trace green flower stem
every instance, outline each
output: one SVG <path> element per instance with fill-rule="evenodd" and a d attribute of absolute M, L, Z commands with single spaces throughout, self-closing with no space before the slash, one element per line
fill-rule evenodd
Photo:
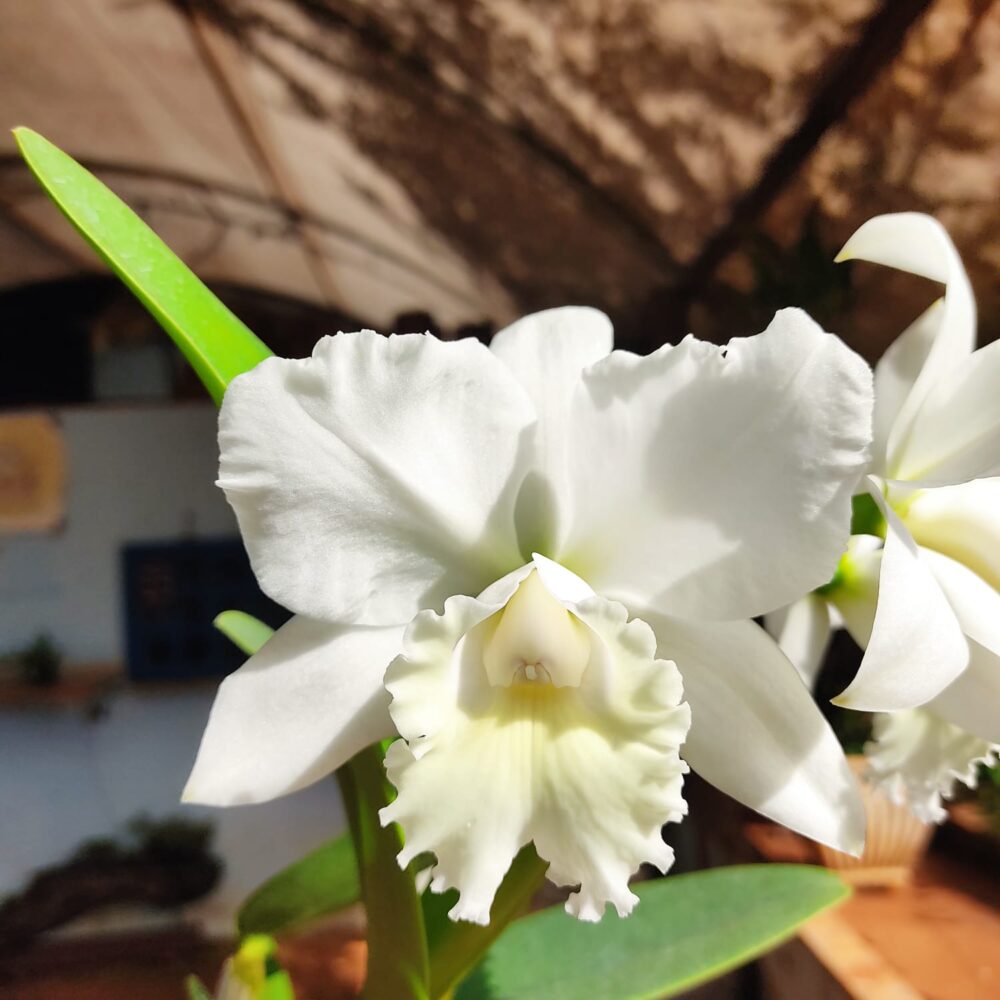
<path fill-rule="evenodd" d="M 401 831 L 397 824 L 381 827 L 377 811 L 391 800 L 379 746 L 373 746 L 362 751 L 336 772 L 354 841 L 360 879 L 367 917 L 368 939 L 368 974 L 364 994 L 367 1000 L 429 1000 L 429 966 L 423 914 L 411 871 L 400 869 L 395 859 L 403 844 Z"/>

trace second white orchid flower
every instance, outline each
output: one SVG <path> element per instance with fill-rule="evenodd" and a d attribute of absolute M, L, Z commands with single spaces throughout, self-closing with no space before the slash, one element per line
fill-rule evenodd
<path fill-rule="evenodd" d="M 875 739 L 866 749 L 874 776 L 898 799 L 927 821 L 945 818 L 940 798 L 951 796 L 958 781 L 974 785 L 977 763 L 993 761 L 1000 750 L 1000 477 L 1000 342 L 975 351 L 976 312 L 970 284 L 946 230 L 928 215 L 905 213 L 877 217 L 864 224 L 846 244 L 837 260 L 858 259 L 892 266 L 944 283 L 946 292 L 891 345 L 875 369 L 874 458 L 867 486 L 882 515 L 884 540 L 865 535 L 855 536 L 832 582 L 768 623 L 808 683 L 813 680 L 822 658 L 833 614 L 866 651 L 857 677 L 835 702 L 851 709 L 895 713 L 876 720 Z"/>
<path fill-rule="evenodd" d="M 364 332 L 324 338 L 308 360 L 268 360 L 230 384 L 220 413 L 221 484 L 234 508 L 261 587 L 298 615 L 221 687 L 184 797 L 224 805 L 266 800 L 312 783 L 379 738 L 400 734 L 386 760 L 398 796 L 382 819 L 400 821 L 407 839 L 403 862 L 419 851 L 435 853 L 432 888 L 460 890 L 453 916 L 486 923 L 494 894 L 519 847 L 532 840 L 555 882 L 578 887 L 567 907 L 583 919 L 598 919 L 609 901 L 624 915 L 635 904 L 627 879 L 644 860 L 664 869 L 672 862 L 659 828 L 685 814 L 680 753 L 707 780 L 763 813 L 837 848 L 858 852 L 865 823 L 855 784 L 838 745 L 791 665 L 761 628 L 747 620 L 827 580 L 846 542 L 851 493 L 869 457 L 871 373 L 859 358 L 797 310 L 780 312 L 765 333 L 720 348 L 691 338 L 646 357 L 613 351 L 609 320 L 593 309 L 567 308 L 528 317 L 483 344 Z"/>

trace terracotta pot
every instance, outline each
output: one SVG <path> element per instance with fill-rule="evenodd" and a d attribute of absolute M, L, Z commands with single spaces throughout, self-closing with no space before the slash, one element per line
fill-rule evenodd
<path fill-rule="evenodd" d="M 819 846 L 821 860 L 824 865 L 839 872 L 845 881 L 857 886 L 893 887 L 909 884 L 915 869 L 925 854 L 935 826 L 918 819 L 903 806 L 895 804 L 885 793 L 864 781 L 861 776 L 868 767 L 864 755 L 849 755 L 848 760 L 859 784 L 867 816 L 866 845 L 862 858 L 856 858 L 823 845 Z"/>

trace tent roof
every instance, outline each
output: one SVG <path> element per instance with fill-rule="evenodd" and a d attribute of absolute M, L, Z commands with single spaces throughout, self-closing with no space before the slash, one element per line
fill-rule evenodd
<path fill-rule="evenodd" d="M 934 211 L 953 230 L 982 298 L 995 295 L 1000 248 L 1000 23 L 995 5 L 907 0 L 884 7 L 873 0 L 761 0 L 696 4 L 681 0 L 623 0 L 619 3 L 447 0 L 431 5 L 400 5 L 390 0 L 40 0 L 4 7 L 0 37 L 0 86 L 7 123 L 33 126 L 89 166 L 136 208 L 205 279 L 289 294 L 388 329 L 401 312 L 426 311 L 445 329 L 485 320 L 503 322 L 521 310 L 570 301 L 593 302 L 626 324 L 669 323 L 673 300 L 680 323 L 700 297 L 753 292 L 754 260 L 745 233 L 769 232 L 786 245 L 797 239 L 810 212 L 832 248 L 869 214 L 906 207 Z M 100 266 L 37 189 L 4 133 L 0 146 L 0 287 L 97 270 Z"/>

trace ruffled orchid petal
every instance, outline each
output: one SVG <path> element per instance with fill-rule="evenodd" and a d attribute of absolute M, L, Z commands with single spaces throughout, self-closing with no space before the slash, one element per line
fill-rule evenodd
<path fill-rule="evenodd" d="M 1000 590 L 1000 478 L 989 478 L 955 486 L 917 491 L 906 501 L 905 524 L 918 545 L 939 552 L 965 565 L 981 577 L 995 590 Z"/>
<path fill-rule="evenodd" d="M 803 682 L 811 691 L 814 687 L 830 642 L 832 625 L 829 606 L 823 598 L 814 593 L 765 617 L 765 628 L 797 670 Z"/>
<path fill-rule="evenodd" d="M 764 630 L 752 622 L 710 623 L 685 622 L 648 610 L 637 611 L 653 627 L 658 639 L 657 655 L 677 662 L 692 713 L 692 725 L 683 753 L 693 770 L 719 789 L 766 816 L 817 841 L 857 856 L 864 846 L 865 816 L 858 788 L 839 743 L 791 663 Z"/>
<path fill-rule="evenodd" d="M 295 611 L 335 623 L 384 625 L 407 623 L 420 608 L 439 605 L 452 593 L 474 593 L 522 561 L 515 532 L 514 513 L 524 431 L 535 418 L 528 396 L 506 368 L 487 348 L 473 340 L 446 343 L 425 335 L 383 337 L 368 331 L 322 338 L 307 360 L 269 359 L 230 383 L 220 412 L 220 483 L 235 511 L 257 578 L 266 594 Z"/>
<path fill-rule="evenodd" d="M 783 310 L 760 336 L 733 340 L 724 348 L 692 339 L 642 358 L 617 351 L 585 372 L 583 389 L 574 398 L 571 457 L 574 522 L 559 560 L 586 578 L 598 591 L 630 606 L 653 605 L 685 618 L 743 619 L 787 604 L 828 580 L 847 541 L 851 495 L 868 459 L 871 418 L 871 371 L 857 355 L 798 310 Z"/>
<path fill-rule="evenodd" d="M 834 700 L 836 704 L 861 711 L 891 711 L 923 705 L 954 681 L 969 663 L 968 645 L 954 612 L 928 564 L 897 514 L 887 503 L 877 483 L 869 479 L 869 491 L 879 505 L 887 524 L 886 541 L 881 555 L 876 607 L 871 604 L 871 589 L 866 592 L 867 601 L 852 600 L 853 595 L 830 594 L 855 639 L 866 649 L 857 675 L 845 691 Z M 866 608 L 874 607 L 874 618 L 870 626 L 870 635 L 865 635 L 864 622 L 858 616 Z"/>
<path fill-rule="evenodd" d="M 945 295 L 938 309 L 932 308 L 905 333 L 903 345 L 894 353 L 891 348 L 877 376 L 877 394 L 886 393 L 885 401 L 877 401 L 877 434 L 885 433 L 885 414 L 893 410 L 894 419 L 886 437 L 884 474 L 891 479 L 959 482 L 969 478 L 961 460 L 954 464 L 946 462 L 960 446 L 959 438 L 973 437 L 989 418 L 979 418 L 967 426 L 964 413 L 957 421 L 940 413 L 942 402 L 954 399 L 953 376 L 958 369 L 966 370 L 975 345 L 976 311 L 972 290 L 958 253 L 945 229 L 930 216 L 914 213 L 881 215 L 863 224 L 842 249 L 836 260 L 862 259 L 919 275 L 945 284 Z M 991 393 L 988 413 L 998 410 L 996 423 L 1000 425 L 1000 413 Z M 904 398 L 900 398 L 907 382 L 911 385 Z M 891 369 L 902 375 L 901 380 L 889 374 Z M 914 369 L 922 361 L 914 378 Z"/>
<path fill-rule="evenodd" d="M 502 360 L 528 392 L 538 416 L 532 444 L 531 471 L 522 489 L 518 530 L 525 551 L 542 547 L 557 552 L 561 535 L 566 529 L 568 511 L 558 507 L 572 501 L 571 485 L 567 481 L 568 472 L 566 450 L 570 438 L 571 400 L 580 383 L 583 370 L 609 354 L 614 343 L 611 321 L 598 310 L 585 307 L 562 307 L 526 316 L 498 333 L 492 339 L 490 349 Z"/>
<path fill-rule="evenodd" d="M 335 626 L 297 616 L 277 631 L 261 650 L 221 683 L 191 775 L 183 794 L 183 801 L 222 806 L 262 802 L 303 788 L 329 774 L 361 749 L 394 732 L 388 713 L 388 697 L 381 685 L 387 665 L 401 650 L 403 627 L 374 628 Z"/>
<path fill-rule="evenodd" d="M 925 708 L 875 716 L 873 741 L 866 745 L 865 752 L 870 768 L 870 776 L 898 804 L 907 806 L 918 818 L 929 823 L 941 823 L 948 817 L 941 800 L 953 797 L 958 781 L 974 789 L 979 764 L 994 764 L 1000 752 L 1000 746 L 986 742 L 945 721 Z"/>
<path fill-rule="evenodd" d="M 403 739 L 392 744 L 386 758 L 388 776 L 400 794 L 381 814 L 383 822 L 399 821 L 407 838 L 400 864 L 428 850 L 437 856 L 431 883 L 434 892 L 456 887 L 461 895 L 450 916 L 486 924 L 493 897 L 518 849 L 530 840 L 549 865 L 549 878 L 560 884 L 580 886 L 567 903 L 567 911 L 585 920 L 599 920 L 609 901 L 624 916 L 637 901 L 626 883 L 643 861 L 667 870 L 673 859 L 659 832 L 664 823 L 677 820 L 687 811 L 680 792 L 685 768 L 677 753 L 690 721 L 675 666 L 655 658 L 655 640 L 647 624 L 628 620 L 624 608 L 594 595 L 573 603 L 550 591 L 534 566 L 503 607 L 460 596 L 447 601 L 443 615 L 422 612 L 407 631 L 402 655 L 389 667 L 385 683 L 392 696 L 391 714 Z"/>

